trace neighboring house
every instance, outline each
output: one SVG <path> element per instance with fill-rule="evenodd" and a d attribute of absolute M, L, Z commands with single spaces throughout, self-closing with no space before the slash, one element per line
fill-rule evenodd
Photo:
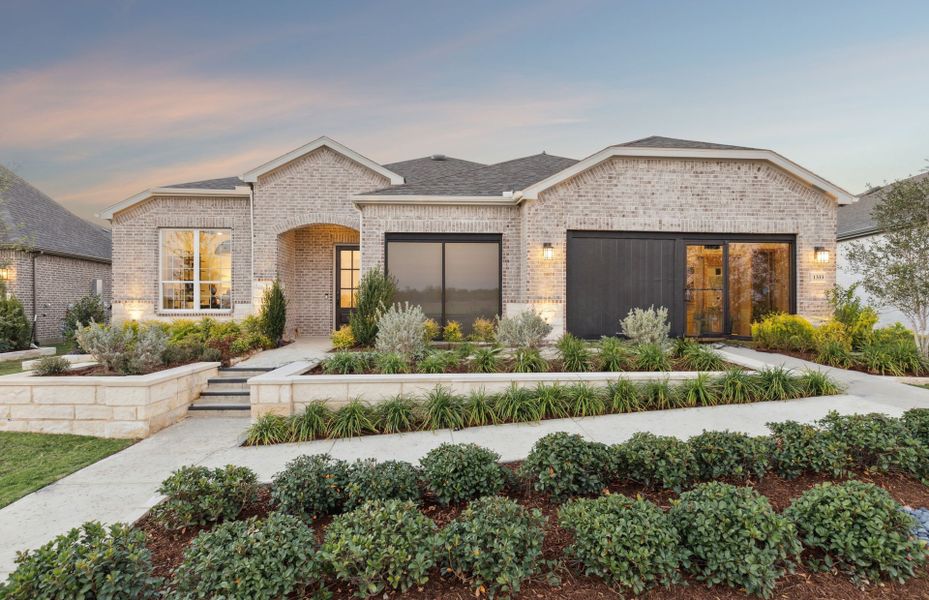
<path fill-rule="evenodd" d="M 279 277 L 288 299 L 288 335 L 325 335 L 348 318 L 361 272 L 380 265 L 398 281 L 398 300 L 410 300 L 438 321 L 458 320 L 468 330 L 473 319 L 535 308 L 553 324 L 555 336 L 566 330 L 587 338 L 617 333 L 619 319 L 633 307 L 668 306 L 674 335 L 747 336 L 752 320 L 777 309 L 821 318 L 829 314 L 825 293 L 835 282 L 834 254 L 837 205 L 854 202 L 856 197 L 770 150 L 653 137 L 609 147 L 580 161 L 543 153 L 490 165 L 437 156 L 381 165 L 325 136 L 236 177 L 152 188 L 108 208 L 99 215 L 112 221 L 114 257 L 114 320 L 211 316 L 241 318 L 256 311 L 266 285 Z"/>
<path fill-rule="evenodd" d="M 35 338 L 40 342 L 52 342 L 61 339 L 60 326 L 68 306 L 90 293 L 100 293 L 105 303 L 110 303 L 111 279 L 111 246 L 110 231 L 75 215 L 8 169 L 0 165 L 0 273 L 8 290 L 22 302 L 26 313 L 35 322 Z"/>
<path fill-rule="evenodd" d="M 857 203 L 843 207 L 838 211 L 837 232 L 837 282 L 845 288 L 861 280 L 861 276 L 851 271 L 848 259 L 849 248 L 853 242 L 861 242 L 867 244 L 879 243 L 883 237 L 881 232 L 872 216 L 873 209 L 883 198 L 889 186 L 881 186 L 872 189 L 861 195 Z M 890 307 L 878 309 L 880 326 L 891 325 L 897 322 L 902 323 L 908 327 L 912 327 L 907 318 L 899 311 Z M 907 179 L 906 181 L 917 181 L 929 178 L 929 173 L 924 173 Z M 865 300 L 869 300 L 865 293 L 861 292 L 857 295 Z"/>

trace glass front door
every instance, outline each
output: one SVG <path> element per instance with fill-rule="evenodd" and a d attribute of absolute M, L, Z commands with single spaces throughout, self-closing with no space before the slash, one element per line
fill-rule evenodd
<path fill-rule="evenodd" d="M 686 279 L 685 288 L 686 336 L 706 336 L 723 335 L 725 329 L 724 306 L 725 282 L 724 263 L 725 250 L 722 244 L 694 244 L 686 246 Z"/>
<path fill-rule="evenodd" d="M 336 246 L 336 288 L 335 298 L 336 328 L 349 323 L 351 313 L 356 305 L 358 288 L 360 276 L 360 252 L 358 246 Z"/>

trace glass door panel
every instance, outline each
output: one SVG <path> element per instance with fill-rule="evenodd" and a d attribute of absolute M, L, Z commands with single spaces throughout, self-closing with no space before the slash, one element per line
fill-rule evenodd
<path fill-rule="evenodd" d="M 724 246 L 719 244 L 686 245 L 685 313 L 686 317 L 685 335 L 692 336 L 724 335 Z"/>
<path fill-rule="evenodd" d="M 336 327 L 349 323 L 351 313 L 354 309 L 356 304 L 360 271 L 360 253 L 357 246 L 337 246 L 336 251 Z"/>
<path fill-rule="evenodd" d="M 790 312 L 791 269 L 790 264 L 790 244 L 785 242 L 731 242 L 728 246 L 728 271 L 729 311 L 731 322 L 731 335 L 750 336 L 752 322 L 758 321 L 771 312 Z"/>

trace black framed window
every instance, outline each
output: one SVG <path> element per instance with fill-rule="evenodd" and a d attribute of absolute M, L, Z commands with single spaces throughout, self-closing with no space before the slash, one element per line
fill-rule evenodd
<path fill-rule="evenodd" d="M 470 332 L 473 321 L 478 318 L 492 319 L 501 312 L 502 293 L 501 274 L 501 234 L 407 234 L 395 233 L 385 235 L 385 271 L 397 281 L 397 301 L 420 305 L 427 316 L 444 325 L 449 321 L 459 321 L 464 332 Z"/>

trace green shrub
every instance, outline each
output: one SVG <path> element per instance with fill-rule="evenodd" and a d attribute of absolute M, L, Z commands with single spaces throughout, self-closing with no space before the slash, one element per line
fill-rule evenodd
<path fill-rule="evenodd" d="M 684 552 L 680 546 L 677 532 L 666 513 L 653 503 L 641 498 L 631 499 L 623 495 L 615 494 L 592 499 L 576 499 L 568 502 L 557 512 L 560 525 L 572 533 L 573 542 L 565 551 L 567 555 L 581 563 L 585 574 L 602 578 L 608 585 L 623 587 L 636 596 L 657 585 L 669 586 L 680 581 L 679 568 Z"/>
<path fill-rule="evenodd" d="M 396 353 L 405 357 L 409 360 L 420 357 L 425 353 L 426 345 L 424 338 L 424 324 L 426 319 L 421 307 L 404 302 L 403 304 L 394 304 L 380 314 L 377 323 L 377 335 L 375 339 L 375 346 L 378 352 L 385 353 Z"/>
<path fill-rule="evenodd" d="M 341 350 L 351 349 L 356 343 L 352 330 L 350 325 L 343 325 L 338 329 L 333 331 L 330 335 L 330 340 L 334 348 Z"/>
<path fill-rule="evenodd" d="M 359 398 L 354 398 L 334 412 L 329 422 L 328 433 L 330 437 L 335 438 L 353 437 L 362 435 L 366 433 L 375 433 L 377 429 L 374 422 L 375 417 L 371 408 Z"/>
<path fill-rule="evenodd" d="M 562 361 L 562 370 L 568 372 L 584 372 L 592 370 L 592 365 L 593 355 L 590 349 L 586 343 L 569 333 L 565 333 L 556 343 L 559 355 Z"/>
<path fill-rule="evenodd" d="M 841 388 L 824 373 L 820 371 L 805 371 L 799 378 L 797 382 L 801 390 L 802 395 L 808 397 L 835 395 L 841 392 Z"/>
<path fill-rule="evenodd" d="M 153 510 L 156 519 L 168 529 L 184 529 L 195 526 L 203 526 L 217 521 L 234 519 L 248 503 L 254 501 L 257 496 L 257 476 L 251 469 L 230 465 L 220 468 L 211 469 L 206 467 L 190 465 L 176 470 L 162 482 L 158 490 L 166 499 Z"/>
<path fill-rule="evenodd" d="M 382 374 L 397 374 L 409 372 L 409 364 L 407 360 L 404 356 L 397 353 L 377 353 L 374 360 L 375 370 Z"/>
<path fill-rule="evenodd" d="M 648 309 L 634 308 L 630 310 L 626 317 L 619 322 L 622 333 L 636 344 L 647 344 L 661 346 L 666 342 L 670 329 L 670 325 L 668 309 L 664 307 L 655 308 L 652 306 Z"/>
<path fill-rule="evenodd" d="M 540 403 L 529 389 L 519 387 L 514 383 L 506 390 L 495 397 L 494 411 L 501 422 L 510 422 L 515 423 L 540 421 L 543 416 Z"/>
<path fill-rule="evenodd" d="M 542 437 L 533 446 L 521 468 L 521 473 L 531 480 L 534 489 L 550 495 L 557 502 L 573 496 L 599 494 L 607 486 L 611 464 L 611 457 L 609 449 L 601 443 L 587 441 L 579 435 L 562 432 L 557 432 Z"/>
<path fill-rule="evenodd" d="M 443 340 L 447 342 L 461 342 L 464 338 L 461 328 L 461 323 L 450 319 L 446 324 L 442 332 Z"/>
<path fill-rule="evenodd" d="M 225 523 L 196 537 L 184 553 L 183 561 L 175 572 L 172 599 L 222 598 L 246 600 L 279 600 L 301 594 L 320 580 L 321 570 L 314 531 L 296 518 L 285 514 L 272 513 L 265 519 L 250 518 L 246 520 Z"/>
<path fill-rule="evenodd" d="M 676 390 L 672 388 L 668 380 L 662 380 L 658 381 L 649 381 L 644 383 L 640 388 L 640 396 L 644 410 L 663 410 L 672 408 L 676 401 Z"/>
<path fill-rule="evenodd" d="M 417 372 L 425 374 L 438 374 L 443 373 L 453 364 L 456 358 L 453 352 L 433 351 L 428 351 L 419 362 L 417 365 Z"/>
<path fill-rule="evenodd" d="M 683 493 L 670 509 L 669 516 L 676 527 L 687 556 L 683 562 L 684 568 L 699 580 L 711 585 L 723 584 L 746 590 L 749 594 L 770 597 L 777 581 L 787 570 L 792 571 L 801 550 L 794 525 L 787 519 L 775 513 L 767 499 L 750 488 L 712 482 L 699 485 L 690 491 Z"/>
<path fill-rule="evenodd" d="M 343 492 L 348 478 L 348 465 L 344 461 L 332 459 L 328 454 L 298 456 L 286 464 L 284 470 L 274 475 L 272 482 L 271 498 L 274 509 L 299 517 L 304 520 L 314 520 L 318 517 L 336 513 L 342 509 L 344 496 Z"/>
<path fill-rule="evenodd" d="M 77 343 L 88 352 L 99 362 L 106 372 L 115 372 L 121 374 L 140 374 L 149 372 L 163 364 L 162 357 L 167 346 L 167 335 L 162 327 L 155 325 L 143 325 L 134 324 L 121 327 L 108 325 L 90 324 L 75 333 Z"/>
<path fill-rule="evenodd" d="M 690 445 L 686 442 L 670 436 L 659 436 L 646 432 L 636 432 L 627 442 L 613 447 L 616 471 L 619 476 L 633 481 L 650 488 L 666 488 L 679 492 L 695 480 L 698 474 L 696 460 Z"/>
<path fill-rule="evenodd" d="M 768 367 L 757 372 L 756 378 L 761 395 L 764 400 L 771 401 L 783 400 L 796 398 L 802 396 L 804 391 L 790 371 L 782 367 Z"/>
<path fill-rule="evenodd" d="M 635 412 L 643 409 L 643 403 L 639 386 L 627 379 L 620 379 L 615 382 L 608 383 L 607 394 L 612 412 L 616 413 Z"/>
<path fill-rule="evenodd" d="M 79 299 L 68 306 L 63 317 L 60 330 L 63 338 L 71 347 L 75 346 L 74 332 L 82 327 L 91 323 L 105 324 L 107 320 L 107 312 L 101 297 L 96 294 L 90 294 Z"/>
<path fill-rule="evenodd" d="M 403 500 L 418 503 L 420 498 L 419 479 L 419 471 L 412 465 L 405 462 L 391 460 L 380 462 L 373 459 L 357 460 L 348 467 L 346 484 L 344 489 L 345 509 L 351 510 L 370 500 Z"/>
<path fill-rule="evenodd" d="M 871 337 L 873 326 L 878 322 L 878 315 L 874 309 L 864 304 L 862 299 L 855 293 L 859 284 L 855 283 L 847 288 L 837 285 L 826 295 L 833 310 L 833 317 L 835 321 L 843 325 L 852 348 L 858 349 Z"/>
<path fill-rule="evenodd" d="M 290 440 L 291 434 L 290 424 L 287 418 L 276 414 L 268 413 L 261 416 L 253 423 L 249 427 L 246 434 L 245 446 L 251 446 L 284 443 Z"/>
<path fill-rule="evenodd" d="M 507 317 L 498 317 L 496 328 L 496 339 L 499 344 L 505 347 L 522 348 L 537 348 L 552 331 L 552 326 L 545 321 L 538 313 L 531 309 L 527 309 L 515 315 Z"/>
<path fill-rule="evenodd" d="M 854 365 L 856 361 L 848 347 L 840 342 L 830 340 L 817 344 L 816 362 L 838 368 L 846 369 Z"/>
<path fill-rule="evenodd" d="M 435 320 L 428 317 L 423 323 L 424 333 L 424 340 L 427 344 L 432 341 L 438 338 L 441 332 L 441 328 Z"/>
<path fill-rule="evenodd" d="M 540 382 L 532 392 L 534 399 L 542 418 L 565 418 L 571 413 L 570 402 L 571 402 L 570 391 L 557 383 L 550 385 L 545 385 Z"/>
<path fill-rule="evenodd" d="M 497 494 L 502 488 L 504 483 L 502 468 L 498 463 L 500 456 L 492 451 L 473 444 L 452 444 L 444 443 L 426 454 L 420 462 L 424 479 L 429 490 L 441 505 L 455 504 L 484 496 Z"/>
<path fill-rule="evenodd" d="M 501 371 L 503 367 L 501 357 L 502 348 L 498 347 L 487 347 L 476 349 L 471 364 L 473 371 L 479 373 L 496 373 Z"/>
<path fill-rule="evenodd" d="M 775 350 L 802 351 L 811 350 L 814 346 L 814 337 L 815 329 L 807 320 L 800 316 L 782 313 L 771 313 L 763 318 L 760 322 L 753 323 L 751 329 L 752 338 L 763 347 Z"/>
<path fill-rule="evenodd" d="M 696 371 L 717 371 L 721 370 L 725 367 L 725 363 L 719 353 L 707 346 L 696 343 L 692 343 L 685 347 L 680 357 L 682 363 L 688 369 Z"/>
<path fill-rule="evenodd" d="M 273 283 L 265 290 L 259 316 L 262 332 L 275 346 L 279 345 L 283 337 L 286 325 L 287 300 L 284 294 L 283 288 L 279 280 L 275 279 Z"/>
<path fill-rule="evenodd" d="M 698 373 L 696 377 L 685 380 L 679 385 L 676 396 L 679 404 L 686 407 L 707 406 L 714 406 L 718 404 L 718 394 L 717 387 L 710 377 L 708 373 Z"/>
<path fill-rule="evenodd" d="M 66 359 L 60 356 L 45 356 L 38 360 L 33 370 L 34 375 L 39 376 L 56 376 L 63 375 L 69 372 L 71 368 L 71 363 Z"/>
<path fill-rule="evenodd" d="M 757 380 L 746 372 L 739 369 L 729 369 L 721 378 L 718 383 L 720 398 L 723 403 L 730 404 L 740 404 L 753 402 L 761 395 Z"/>
<path fill-rule="evenodd" d="M 465 400 L 463 406 L 463 416 L 465 425 L 470 427 L 490 425 L 499 423 L 499 419 L 496 412 L 495 405 L 495 398 L 491 395 L 487 394 L 482 388 L 471 392 Z"/>
<path fill-rule="evenodd" d="M 371 357 L 368 353 L 347 351 L 339 351 L 324 359 L 320 365 L 324 373 L 329 374 L 362 374 L 369 368 Z"/>
<path fill-rule="evenodd" d="M 911 434 L 929 448 L 929 409 L 914 408 L 906 411 L 902 417 L 903 424 L 907 427 Z"/>
<path fill-rule="evenodd" d="M 766 424 L 772 432 L 771 463 L 780 476 L 793 479 L 805 472 L 821 473 L 836 477 L 840 476 L 846 472 L 848 465 L 847 453 L 845 444 L 829 432 L 824 432 L 813 426 L 792 421 Z"/>
<path fill-rule="evenodd" d="M 375 409 L 377 430 L 383 433 L 398 433 L 414 430 L 417 426 L 416 403 L 410 399 L 399 395 L 377 405 Z"/>
<path fill-rule="evenodd" d="M 327 435 L 329 424 L 332 418 L 333 414 L 324 401 L 314 401 L 304 407 L 303 412 L 293 415 L 289 420 L 290 435 L 289 442 L 303 442 L 322 438 Z"/>
<path fill-rule="evenodd" d="M 821 419 L 818 423 L 824 435 L 839 440 L 844 448 L 848 465 L 854 470 L 872 470 L 885 473 L 894 471 L 906 473 L 922 478 L 929 476 L 929 449 L 913 436 L 903 421 L 876 413 L 865 415 L 841 415 L 831 411 L 825 418 Z"/>
<path fill-rule="evenodd" d="M 601 370 L 607 372 L 616 372 L 628 370 L 630 365 L 631 353 L 627 346 L 619 338 L 603 336 L 599 343 L 599 349 L 598 362 Z"/>
<path fill-rule="evenodd" d="M 898 361 L 894 354 L 890 345 L 874 343 L 868 343 L 862 349 L 860 358 L 862 365 L 869 371 L 881 375 L 886 375 L 901 376 L 905 374 L 905 369 Z"/>
<path fill-rule="evenodd" d="M 449 388 L 438 385 L 427 394 L 422 405 L 422 426 L 425 430 L 450 429 L 456 430 L 464 427 L 464 416 L 462 399 L 451 392 Z"/>
<path fill-rule="evenodd" d="M 0 284 L 0 352 L 24 350 L 29 348 L 32 340 L 32 329 L 21 302 L 12 293 L 7 297 L 5 285 Z"/>
<path fill-rule="evenodd" d="M 16 566 L 4 585 L 0 585 L 0 596 L 6 600 L 62 600 L 71 598 L 121 600 L 143 600 L 159 598 L 160 579 L 154 577 L 150 552 L 147 547 L 145 532 L 123 524 L 116 524 L 106 527 L 97 522 L 88 522 L 59 536 L 35 550 L 19 553 L 16 559 Z"/>
<path fill-rule="evenodd" d="M 507 595 L 518 594 L 522 583 L 538 572 L 542 553 L 545 519 L 538 509 L 527 510 L 512 500 L 497 496 L 491 496 L 476 500 L 440 532 L 440 547 L 445 559 L 440 566 L 469 585 L 477 598 L 486 593 L 490 599 L 500 594 Z"/>
<path fill-rule="evenodd" d="M 634 349 L 633 365 L 636 370 L 641 371 L 669 371 L 671 367 L 670 361 L 663 347 L 656 344 L 645 343 L 637 345 Z"/>
<path fill-rule="evenodd" d="M 436 524 L 420 512 L 412 502 L 389 500 L 367 502 L 354 511 L 335 517 L 327 529 L 321 553 L 337 579 L 355 588 L 357 596 L 364 598 L 393 590 L 404 592 L 414 586 L 423 585 L 428 581 L 429 573 L 436 564 L 438 539 Z"/>
<path fill-rule="evenodd" d="M 915 522 L 886 491 L 872 484 L 858 481 L 849 481 L 840 484 L 822 483 L 804 492 L 784 512 L 784 516 L 793 522 L 804 545 L 814 553 L 805 562 L 815 570 L 839 569 L 849 574 L 856 583 L 875 583 L 884 577 L 900 582 L 916 575 L 926 563 L 926 548 L 910 535 Z"/>
<path fill-rule="evenodd" d="M 548 363 L 541 355 L 538 349 L 534 348 L 524 347 L 515 350 L 513 360 L 513 372 L 522 373 L 533 373 L 546 372 L 548 369 Z"/>
<path fill-rule="evenodd" d="M 479 317 L 475 319 L 472 325 L 472 332 L 471 337 L 476 341 L 487 343 L 491 343 L 495 341 L 495 324 L 492 320 Z"/>
<path fill-rule="evenodd" d="M 359 282 L 355 309 L 350 316 L 350 325 L 356 341 L 361 346 L 369 347 L 374 344 L 378 330 L 378 321 L 380 313 L 392 305 L 396 291 L 396 286 L 394 280 L 386 275 L 378 266 L 364 273 Z"/>
<path fill-rule="evenodd" d="M 607 409 L 606 400 L 602 391 L 586 383 L 579 383 L 571 386 L 567 389 L 568 403 L 569 416 L 578 417 L 594 416 L 604 414 Z"/>
<path fill-rule="evenodd" d="M 769 444 L 767 438 L 756 438 L 740 433 L 725 431 L 705 431 L 687 441 L 697 462 L 698 476 L 703 481 L 723 478 L 744 479 L 761 479 L 765 474 L 769 466 Z"/>

